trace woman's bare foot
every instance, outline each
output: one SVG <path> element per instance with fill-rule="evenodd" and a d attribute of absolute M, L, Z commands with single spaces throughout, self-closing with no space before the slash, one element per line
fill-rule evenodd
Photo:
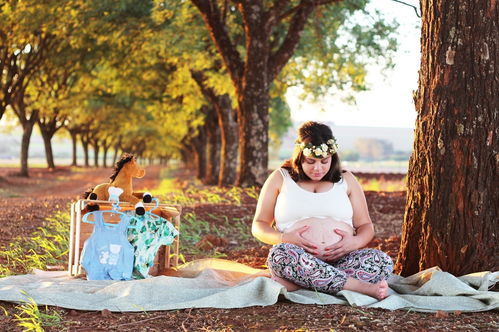
<path fill-rule="evenodd" d="M 373 284 L 373 286 L 377 286 L 376 288 L 376 292 L 374 297 L 378 299 L 378 300 L 382 300 L 388 296 L 388 291 L 389 289 L 388 284 L 386 280 L 383 280 L 375 284 Z"/>
<path fill-rule="evenodd" d="M 345 284 L 344 289 L 354 291 L 371 296 L 379 300 L 382 300 L 388 296 L 388 292 L 389 288 L 386 280 L 383 280 L 377 283 L 373 284 L 352 278 L 348 278 Z"/>
<path fill-rule="evenodd" d="M 276 276 L 272 276 L 271 279 L 279 283 L 285 287 L 289 292 L 295 291 L 301 288 L 301 287 L 283 278 L 278 277 Z"/>

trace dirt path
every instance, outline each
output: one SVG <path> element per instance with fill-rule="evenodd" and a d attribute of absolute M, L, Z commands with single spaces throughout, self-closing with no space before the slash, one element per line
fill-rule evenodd
<path fill-rule="evenodd" d="M 81 311 L 49 307 L 49 313 L 57 312 L 62 318 L 61 324 L 51 327 L 46 327 L 46 331 L 261 331 L 294 331 L 298 329 L 312 331 L 497 331 L 499 327 L 497 312 L 475 313 L 449 313 L 425 314 L 399 310 L 391 312 L 386 310 L 358 308 L 338 305 L 303 305 L 281 301 L 269 307 L 256 307 L 233 309 L 192 309 L 169 311 L 156 311 L 141 313 L 121 313 Z M 12 170 L 0 169 L 0 242 L 0 246 L 7 244 L 17 236 L 29 237 L 35 229 L 44 224 L 44 219 L 58 210 L 67 209 L 70 202 L 78 197 L 89 187 L 107 181 L 112 169 L 81 169 L 62 168 L 52 172 L 34 169 L 30 178 L 26 179 L 8 175 Z M 374 244 L 393 254 L 398 250 L 398 241 L 385 238 L 399 233 L 405 201 L 405 193 L 365 192 L 378 236 Z M 254 206 L 225 206 L 213 204 L 201 204 L 183 210 L 211 222 L 218 216 L 249 216 L 254 210 Z M 264 261 L 268 248 L 254 246 L 238 251 L 227 250 L 227 258 L 247 264 L 261 265 Z M 13 315 L 19 312 L 14 303 L 0 302 L 0 331 L 21 331 Z M 160 167 L 147 167 L 145 178 L 134 180 L 134 190 L 152 189 L 159 184 Z M 46 312 L 41 306 L 40 311 Z M 2 307 L 6 310 L 4 315 Z"/>

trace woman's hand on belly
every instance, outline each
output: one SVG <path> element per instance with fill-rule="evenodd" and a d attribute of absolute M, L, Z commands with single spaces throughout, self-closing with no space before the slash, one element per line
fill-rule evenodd
<path fill-rule="evenodd" d="M 314 246 L 313 252 L 306 249 L 308 251 L 316 257 L 322 260 L 326 260 L 325 253 L 325 248 L 333 246 L 342 240 L 342 234 L 337 233 L 336 230 L 341 230 L 347 233 L 353 234 L 354 231 L 352 227 L 344 222 L 332 219 L 333 218 L 322 218 L 313 217 L 309 218 L 303 219 L 294 224 L 289 231 L 293 231 L 300 230 L 300 236 Z"/>
<path fill-rule="evenodd" d="M 341 240 L 338 242 L 325 248 L 324 251 L 323 260 L 328 261 L 334 261 L 344 256 L 354 250 L 358 249 L 359 247 L 357 243 L 357 239 L 352 233 L 339 229 L 335 229 L 334 231 L 341 236 Z"/>
<path fill-rule="evenodd" d="M 301 247 L 311 254 L 316 255 L 318 254 L 317 247 L 315 244 L 304 237 L 303 234 L 309 230 L 310 226 L 306 225 L 301 227 L 288 230 L 282 233 L 281 242 L 286 243 L 294 244 Z"/>

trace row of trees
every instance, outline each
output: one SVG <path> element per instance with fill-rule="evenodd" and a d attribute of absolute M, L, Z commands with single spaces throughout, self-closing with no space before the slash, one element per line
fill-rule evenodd
<path fill-rule="evenodd" d="M 340 1 L 309 0 L 279 1 L 121 1 L 30 1 L 0 1 L 0 116 L 16 117 L 23 129 L 21 160 L 21 174 L 28 175 L 28 148 L 33 127 L 37 124 L 44 140 L 48 166 L 55 167 L 51 149 L 51 139 L 64 128 L 73 139 L 73 163 L 76 163 L 76 143 L 82 144 L 86 165 L 90 164 L 88 150 L 93 147 L 96 166 L 101 154 L 104 166 L 108 152 L 130 151 L 144 158 L 180 158 L 197 167 L 199 177 L 209 184 L 250 186 L 264 183 L 267 167 L 269 141 L 279 145 L 279 138 L 290 125 L 290 113 L 284 97 L 288 87 L 300 85 L 311 99 L 329 92 L 343 90 L 351 92 L 365 89 L 365 66 L 378 60 L 389 68 L 391 55 L 395 48 L 394 32 L 397 25 L 365 10 L 368 0 Z"/>
<path fill-rule="evenodd" d="M 288 86 L 299 85 L 312 98 L 342 90 L 354 91 L 364 89 L 365 65 L 381 57 L 387 66 L 394 47 L 393 33 L 395 26 L 376 16 L 364 15 L 367 0 L 206 0 L 174 1 L 102 0 L 34 1 L 0 0 L 0 120 L 5 113 L 15 115 L 23 127 L 22 172 L 27 174 L 27 152 L 33 125 L 38 122 L 46 142 L 64 125 L 75 141 L 79 138 L 85 150 L 92 145 L 96 151 L 123 148 L 144 157 L 177 157 L 196 162 L 199 176 L 208 182 L 246 186 L 263 183 L 267 168 L 269 136 L 279 137 L 290 118 L 283 96 Z M 414 150 L 409 167 L 407 204 L 397 269 L 407 275 L 435 265 L 455 274 L 498 269 L 497 241 L 499 192 L 496 184 L 498 161 L 497 53 L 498 13 L 496 1 L 448 0 L 422 0 L 422 57 L 418 91 L 415 98 L 418 113 Z"/>

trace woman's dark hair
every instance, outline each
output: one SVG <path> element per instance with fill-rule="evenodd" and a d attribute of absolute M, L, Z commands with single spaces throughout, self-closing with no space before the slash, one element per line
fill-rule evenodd
<path fill-rule="evenodd" d="M 310 143 L 315 146 L 319 146 L 329 140 L 334 138 L 332 131 L 329 126 L 322 123 L 311 121 L 309 121 L 302 124 L 297 131 L 297 142 L 306 144 Z M 294 181 L 296 182 L 310 179 L 304 172 L 302 166 L 305 157 L 301 148 L 297 145 L 296 145 L 291 159 L 285 161 L 281 166 L 287 170 Z M 341 179 L 341 170 L 340 161 L 337 152 L 336 152 L 331 155 L 331 166 L 329 170 L 322 180 L 333 182 L 339 182 Z"/>

